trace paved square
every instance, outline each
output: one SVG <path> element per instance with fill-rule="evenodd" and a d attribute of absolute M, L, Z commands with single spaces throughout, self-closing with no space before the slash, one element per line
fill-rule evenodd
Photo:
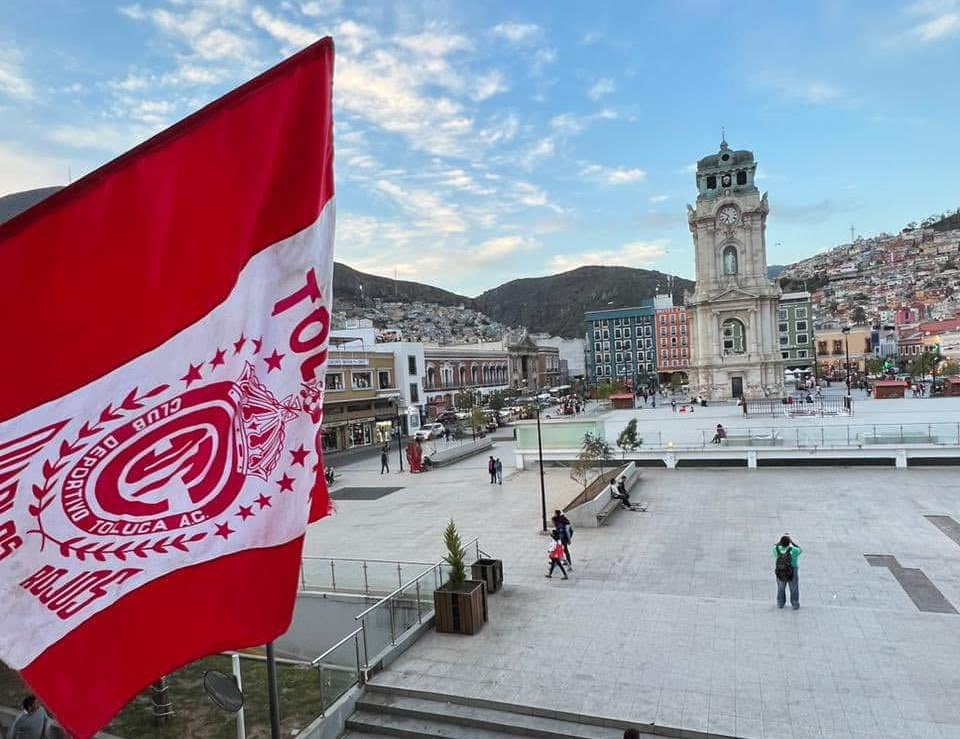
<path fill-rule="evenodd" d="M 340 501 L 335 515 L 309 528 L 305 554 L 329 556 L 439 560 L 443 525 L 454 517 L 465 540 L 480 535 L 483 550 L 504 561 L 505 590 L 490 597 L 490 623 L 474 638 L 429 633 L 376 680 L 438 691 L 758 739 L 905 739 L 909 737 L 960 738 L 960 615 L 920 612 L 888 568 L 871 567 L 864 554 L 894 556 L 901 567 L 920 570 L 951 604 L 960 604 L 960 546 L 925 516 L 949 516 L 960 522 L 960 501 L 955 472 L 946 467 L 904 470 L 812 468 L 647 471 L 634 497 L 649 504 L 648 514 L 617 512 L 606 528 L 577 530 L 573 543 L 574 568 L 571 580 L 545 579 L 545 540 L 540 534 L 539 474 L 506 470 L 503 486 L 489 485 L 483 456 L 420 475 L 392 473 L 390 483 L 403 479 L 404 494 L 373 501 Z M 801 610 L 776 609 L 771 545 L 787 530 L 805 549 L 799 563 Z M 564 468 L 546 469 L 548 515 L 575 495 L 579 488 Z M 376 487 L 379 465 L 373 460 L 341 468 L 345 485 Z M 513 458 L 509 442 L 493 450 L 506 463 Z"/>

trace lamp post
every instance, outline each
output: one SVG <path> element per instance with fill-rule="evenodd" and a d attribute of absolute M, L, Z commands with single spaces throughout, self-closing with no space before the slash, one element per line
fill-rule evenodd
<path fill-rule="evenodd" d="M 849 348 L 849 339 L 850 327 L 845 325 L 841 330 L 845 338 L 845 351 L 846 361 L 845 365 L 846 369 L 846 379 L 847 395 L 849 398 L 851 392 L 850 381 L 850 371 Z"/>
<path fill-rule="evenodd" d="M 545 493 L 544 473 L 542 447 L 541 424 L 540 419 L 541 409 L 539 399 L 536 402 L 536 422 L 537 428 L 538 450 L 541 501 L 542 517 L 542 532 L 547 533 L 547 519 Z"/>
<path fill-rule="evenodd" d="M 402 429 L 400 413 L 400 398 L 396 398 L 394 399 L 396 411 L 396 427 L 398 446 L 398 450 L 399 468 L 400 472 L 404 472 L 403 463 L 402 438 Z"/>

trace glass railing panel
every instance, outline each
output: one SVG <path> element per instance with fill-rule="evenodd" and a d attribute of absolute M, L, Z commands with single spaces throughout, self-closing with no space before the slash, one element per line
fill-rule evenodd
<path fill-rule="evenodd" d="M 330 651 L 313 665 L 316 671 L 318 691 L 320 696 L 320 709 L 322 713 L 353 686 L 360 682 L 360 671 L 358 661 L 358 655 L 360 634 L 350 638 Z"/>

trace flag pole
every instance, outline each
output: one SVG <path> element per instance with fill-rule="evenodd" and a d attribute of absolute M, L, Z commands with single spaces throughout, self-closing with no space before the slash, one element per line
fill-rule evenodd
<path fill-rule="evenodd" d="M 271 732 L 271 739 L 281 739 L 280 728 L 279 703 L 277 681 L 276 664 L 273 641 L 266 644 L 267 675 Z"/>

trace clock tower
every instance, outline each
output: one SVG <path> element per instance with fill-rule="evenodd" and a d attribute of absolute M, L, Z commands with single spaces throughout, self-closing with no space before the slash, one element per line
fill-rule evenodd
<path fill-rule="evenodd" d="M 688 205 L 688 221 L 693 240 L 696 263 L 696 283 L 694 293 L 685 295 L 691 333 L 690 390 L 709 399 L 779 397 L 783 394 L 784 364 L 778 342 L 777 319 L 780 288 L 768 278 L 765 250 L 765 225 L 769 211 L 766 192 L 761 196 L 754 182 L 756 165 L 752 151 L 732 151 L 724 139 L 718 152 L 698 161 L 696 176 L 698 192 L 695 207 Z"/>

